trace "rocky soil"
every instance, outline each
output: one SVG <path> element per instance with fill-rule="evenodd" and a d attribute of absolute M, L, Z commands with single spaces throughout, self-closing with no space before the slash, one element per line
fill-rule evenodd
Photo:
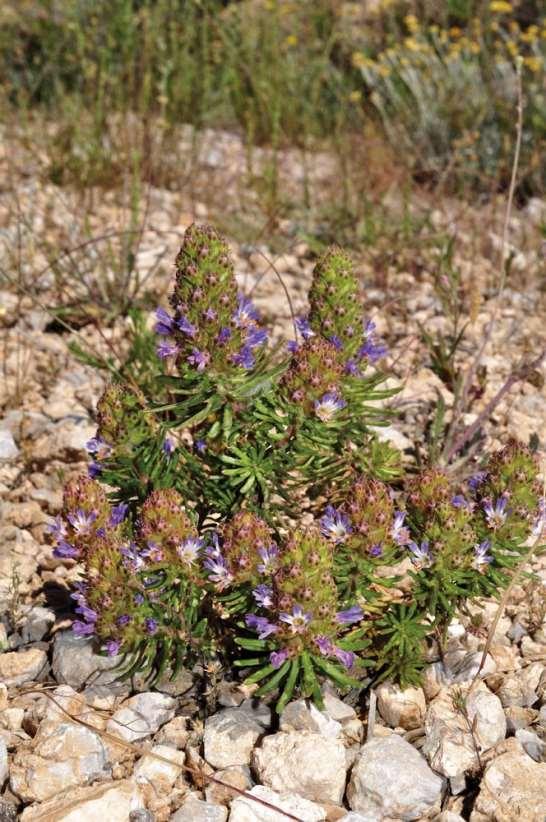
<path fill-rule="evenodd" d="M 90 640 L 72 637 L 69 593 L 80 572 L 74 561 L 53 559 L 45 528 L 60 510 L 62 486 L 68 477 L 86 470 L 85 442 L 94 434 L 93 412 L 106 375 L 80 363 L 68 346 L 74 340 L 105 355 L 123 347 L 129 320 L 100 317 L 71 334 L 52 321 L 51 306 L 59 302 L 59 289 L 39 242 L 31 249 L 30 238 L 43 232 L 62 249 L 70 241 L 70 194 L 49 190 L 29 177 L 21 182 L 20 199 L 27 202 L 25 225 L 14 222 L 13 200 L 1 200 L 2 268 L 13 274 L 0 293 L 0 333 L 3 354 L 0 405 L 0 820 L 179 822 L 276 822 L 284 819 L 371 822 L 424 819 L 475 822 L 519 820 L 542 822 L 546 817 L 546 557 L 533 560 L 534 576 L 514 588 L 478 679 L 474 680 L 497 607 L 493 601 L 471 605 L 450 628 L 450 639 L 443 661 L 432 655 L 421 687 L 403 691 L 385 682 L 363 701 L 343 701 L 326 691 L 324 713 L 301 700 L 290 703 L 279 719 L 216 669 L 187 671 L 151 690 L 138 680 L 118 682 L 113 660 L 96 655 Z M 546 204 L 535 200 L 510 220 L 511 273 L 500 301 L 495 300 L 503 204 L 488 214 L 447 200 L 430 212 L 430 231 L 457 233 L 456 262 L 461 271 L 463 297 L 471 318 L 460 362 L 468 366 L 498 303 L 494 332 L 482 358 L 482 390 L 464 422 L 471 424 L 516 367 L 538 355 L 546 344 L 545 258 L 540 227 L 546 220 Z M 433 371 L 418 328 L 447 333 L 448 322 L 434 286 L 435 252 L 418 244 L 393 258 L 385 245 L 355 254 L 368 310 L 390 347 L 391 382 L 402 385 L 392 426 L 380 433 L 402 449 L 410 471 L 440 395 L 448 405 L 454 397 Z M 290 309 L 278 277 L 286 283 L 296 314 L 305 310 L 305 295 L 314 261 L 306 243 L 292 241 L 293 225 L 277 226 L 289 251 L 281 255 L 262 242 L 257 248 L 232 242 L 242 289 L 250 290 L 276 333 L 290 336 Z M 157 188 L 150 193 L 152 230 L 143 235 L 135 265 L 156 304 L 168 292 L 170 266 L 183 230 L 194 219 L 208 218 L 208 208 Z M 510 434 L 546 450 L 546 392 L 543 365 L 525 375 L 495 408 L 485 428 L 485 447 L 494 448 Z M 97 231 L 119 222 L 122 209 L 107 197 L 91 211 Z M 223 174 L 227 161 L 215 155 L 203 162 Z M 16 267 L 13 254 L 18 226 L 23 249 Z M 66 205 L 49 213 L 45 204 L 53 199 Z"/>

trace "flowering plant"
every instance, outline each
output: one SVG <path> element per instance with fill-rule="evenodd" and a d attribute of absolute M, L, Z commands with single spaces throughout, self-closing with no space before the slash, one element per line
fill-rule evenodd
<path fill-rule="evenodd" d="M 369 403 L 391 394 L 378 388 L 384 376 L 374 368 L 386 351 L 370 321 L 361 318 L 356 279 L 346 254 L 333 248 L 317 263 L 309 296 L 310 315 L 297 321 L 300 339 L 290 342 L 288 355 L 277 356 L 266 349 L 266 332 L 252 303 L 237 293 L 226 243 L 210 228 L 190 227 L 178 258 L 171 313 L 157 309 L 158 357 L 171 362 L 167 373 L 160 373 L 152 397 L 117 384 L 107 388 L 98 406 L 98 433 L 90 442 L 90 475 L 66 485 L 63 515 L 52 526 L 58 558 L 82 562 L 84 576 L 76 591 L 75 634 L 96 637 L 108 655 L 122 654 L 126 672 L 140 670 L 157 677 L 212 653 L 228 666 L 245 670 L 247 683 L 258 686 L 257 695 L 279 690 L 279 711 L 296 691 L 321 703 L 320 679 L 329 678 L 341 688 L 360 687 L 367 668 L 378 677 L 393 676 L 403 683 L 416 682 L 424 663 L 428 637 L 441 637 L 460 602 L 468 597 L 493 594 L 504 587 L 529 535 L 540 539 L 546 517 L 536 480 L 537 466 L 530 452 L 512 443 L 458 490 L 443 473 L 429 468 L 396 493 L 387 482 L 400 474 L 397 453 L 378 442 L 370 428 L 387 419 Z"/>

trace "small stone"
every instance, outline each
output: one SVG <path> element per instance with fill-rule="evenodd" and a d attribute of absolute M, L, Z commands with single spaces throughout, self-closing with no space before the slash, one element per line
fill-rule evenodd
<path fill-rule="evenodd" d="M 55 614 L 50 610 L 41 606 L 33 606 L 25 617 L 24 623 L 21 629 L 21 634 L 23 643 L 39 642 L 44 638 L 49 631 L 51 627 L 55 622 Z"/>
<path fill-rule="evenodd" d="M 21 822 L 39 822 L 44 819 L 54 822 L 107 822 L 128 822 L 131 812 L 142 809 L 144 805 L 140 791 L 137 785 L 128 779 L 112 783 L 100 784 L 95 786 L 71 790 L 59 798 L 26 808 L 21 815 Z"/>
<path fill-rule="evenodd" d="M 124 701 L 107 723 L 107 731 L 129 742 L 135 741 L 155 733 L 160 727 L 173 718 L 176 707 L 176 700 L 166 695 L 153 692 L 145 692 L 136 695 Z"/>
<path fill-rule="evenodd" d="M 0 818 L 1 822 L 17 822 L 18 816 L 17 807 L 13 804 L 4 798 L 0 798 Z"/>
<path fill-rule="evenodd" d="M 483 653 L 479 651 L 469 653 L 461 650 L 446 654 L 445 661 L 445 669 L 447 681 L 453 684 L 471 684 L 479 671 L 482 679 L 488 675 L 495 672 L 497 667 L 495 662 L 491 655 L 487 654 L 483 667 L 480 669 Z"/>
<path fill-rule="evenodd" d="M 497 694 L 501 701 L 503 707 L 517 706 L 518 707 L 530 707 L 537 701 L 538 697 L 537 693 L 527 685 L 519 672 L 506 676 L 500 686 L 497 690 Z"/>
<path fill-rule="evenodd" d="M 228 811 L 226 807 L 222 805 L 216 805 L 196 799 L 192 797 L 186 801 L 178 811 L 171 816 L 170 822 L 226 822 L 228 815 Z"/>
<path fill-rule="evenodd" d="M 182 773 L 185 760 L 184 752 L 178 751 L 171 747 L 164 745 L 154 745 L 149 752 L 140 759 L 134 770 L 134 779 L 138 784 L 147 783 L 152 783 L 156 792 L 168 794 L 175 782 Z"/>
<path fill-rule="evenodd" d="M 507 740 L 513 743 L 510 750 L 492 760 L 487 766 L 480 784 L 480 791 L 476 800 L 470 822 L 475 820 L 490 819 L 506 822 L 516 819 L 520 819 L 526 822 L 543 822 L 546 817 L 546 764 L 535 762 L 526 754 L 518 740 Z"/>
<path fill-rule="evenodd" d="M 250 769 L 246 766 L 238 765 L 221 770 L 214 773 L 215 778 L 242 791 L 250 790 L 253 785 Z M 205 797 L 206 801 L 214 804 L 223 804 L 227 806 L 240 794 L 236 791 L 210 780 L 205 789 Z"/>
<path fill-rule="evenodd" d="M 153 689 L 174 697 L 184 694 L 193 686 L 193 677 L 190 671 L 182 668 L 177 671 L 175 676 L 171 678 L 173 672 L 168 670 L 163 674 L 159 680 L 153 684 Z M 144 691 L 149 689 L 149 679 L 138 674 L 133 677 L 133 686 L 136 691 Z"/>
<path fill-rule="evenodd" d="M 535 709 L 516 706 L 510 706 L 504 710 L 507 722 L 507 732 L 513 734 L 519 729 L 523 729 L 529 727 L 537 718 L 539 714 Z"/>
<path fill-rule="evenodd" d="M 341 733 L 341 724 L 326 714 L 317 709 L 313 703 L 304 699 L 301 699 L 296 701 L 289 703 L 284 710 L 280 718 L 280 729 L 283 731 L 309 731 L 333 738 L 339 737 Z"/>
<path fill-rule="evenodd" d="M 99 735 L 85 727 L 68 722 L 64 722 L 56 727 L 51 734 L 37 732 L 31 752 L 24 748 L 19 749 L 14 758 L 10 771 L 10 785 L 12 792 L 25 801 L 43 801 L 51 798 L 65 790 L 90 783 L 95 780 L 109 775 L 109 765 L 107 751 Z"/>
<path fill-rule="evenodd" d="M 289 793 L 278 793 L 261 785 L 253 787 L 249 793 L 254 796 L 277 807 L 281 810 L 291 814 L 303 822 L 323 822 L 327 817 L 323 808 L 305 798 Z M 232 802 L 229 822 L 282 822 L 286 817 L 278 812 L 247 797 L 239 797 Z"/>
<path fill-rule="evenodd" d="M 5 428 L 0 428 L 0 461 L 11 461 L 17 459 L 19 454 L 19 450 L 15 442 L 11 431 Z"/>
<path fill-rule="evenodd" d="M 340 804 L 343 796 L 346 776 L 346 767 L 345 750 L 341 741 L 308 731 L 280 732 L 264 738 L 261 747 L 254 749 L 252 756 L 253 767 L 261 783 L 275 791 L 293 793 L 316 802 L 329 802 Z"/>
<path fill-rule="evenodd" d="M 411 745 L 395 733 L 387 738 L 371 740 L 363 746 L 353 768 L 347 791 L 348 802 L 351 809 L 365 814 L 377 814 L 379 820 L 388 817 L 407 820 L 417 820 L 429 815 L 432 810 L 439 806 L 444 790 L 444 780 L 431 770 L 423 756 Z"/>
<path fill-rule="evenodd" d="M 187 727 L 188 721 L 187 717 L 181 716 L 177 716 L 161 728 L 155 737 L 155 741 L 160 744 L 168 745 L 176 748 L 180 750 L 184 750 L 187 744 L 190 734 Z"/>
<path fill-rule="evenodd" d="M 19 686 L 31 681 L 36 681 L 47 665 L 47 657 L 45 652 L 38 648 L 32 648 L 18 652 L 8 652 L 0 655 L 0 678 L 6 686 Z"/>
<path fill-rule="evenodd" d="M 525 729 L 518 729 L 515 734 L 516 739 L 520 742 L 528 755 L 537 762 L 543 762 L 546 758 L 546 743 L 540 739 L 538 735 L 532 731 Z"/>
<path fill-rule="evenodd" d="M 4 739 L 0 736 L 0 789 L 2 788 L 9 774 L 8 755 L 7 747 Z"/>
<path fill-rule="evenodd" d="M 24 720 L 25 712 L 24 708 L 11 707 L 13 708 L 6 708 L 0 716 L 1 721 L 6 728 L 13 731 L 16 731 L 20 729 Z"/>
<path fill-rule="evenodd" d="M 78 690 L 87 685 L 115 685 L 115 681 L 119 676 L 118 667 L 121 661 L 122 656 L 110 657 L 95 653 L 95 642 L 91 639 L 74 636 L 72 630 L 56 633 L 53 651 L 52 670 L 53 675 L 58 683 L 67 684 Z"/>
<path fill-rule="evenodd" d="M 342 723 L 355 719 L 357 715 L 355 711 L 352 707 L 341 700 L 334 694 L 325 688 L 323 695 L 325 711 L 331 719 Z"/>
<path fill-rule="evenodd" d="M 207 719 L 205 723 L 204 734 L 204 756 L 207 762 L 215 769 L 222 769 L 234 765 L 249 765 L 252 751 L 258 739 L 264 734 L 264 727 L 249 715 L 242 707 L 225 709 Z"/>
<path fill-rule="evenodd" d="M 400 727 L 406 730 L 412 730 L 422 726 L 426 710 L 425 694 L 420 687 L 408 687 L 403 690 L 397 685 L 384 681 L 376 690 L 379 712 L 383 719 L 393 728 Z"/>

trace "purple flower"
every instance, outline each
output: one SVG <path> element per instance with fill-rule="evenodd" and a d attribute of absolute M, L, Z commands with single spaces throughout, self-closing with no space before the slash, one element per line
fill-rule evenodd
<path fill-rule="evenodd" d="M 410 541 L 410 536 L 409 529 L 404 524 L 406 513 L 402 511 L 396 511 L 394 517 L 393 525 L 391 529 L 391 536 L 396 543 L 401 546 L 407 545 Z"/>
<path fill-rule="evenodd" d="M 268 586 L 264 584 L 260 584 L 254 589 L 253 589 L 252 593 L 257 604 L 265 608 L 271 608 L 273 603 L 273 590 Z"/>
<path fill-rule="evenodd" d="M 253 321 L 257 321 L 259 319 L 259 315 L 256 309 L 250 300 L 241 294 L 238 297 L 238 306 L 232 318 L 236 326 L 240 328 L 250 325 Z"/>
<path fill-rule="evenodd" d="M 145 625 L 146 631 L 150 636 L 156 633 L 158 629 L 158 621 L 151 617 L 147 617 L 145 621 Z"/>
<path fill-rule="evenodd" d="M 95 627 L 94 623 L 89 623 L 77 620 L 72 623 L 72 631 L 74 635 L 80 637 L 84 637 L 92 635 L 95 631 Z"/>
<path fill-rule="evenodd" d="M 459 494 L 454 496 L 451 500 L 451 504 L 456 508 L 467 509 L 471 507 L 471 503 L 466 500 L 464 496 Z"/>
<path fill-rule="evenodd" d="M 218 590 L 223 590 L 229 585 L 233 578 L 231 573 L 228 568 L 224 558 L 220 556 L 210 557 L 204 561 L 204 568 L 210 572 L 209 578 L 215 585 Z"/>
<path fill-rule="evenodd" d="M 54 536 L 58 540 L 63 539 L 67 534 L 66 524 L 59 515 L 54 520 L 54 522 L 48 525 L 46 531 Z"/>
<path fill-rule="evenodd" d="M 288 352 L 288 353 L 292 354 L 296 353 L 299 349 L 299 347 L 298 343 L 294 340 L 289 340 L 286 344 L 286 348 Z"/>
<path fill-rule="evenodd" d="M 88 606 L 85 602 L 81 602 L 75 610 L 75 612 L 83 616 L 85 622 L 90 623 L 95 623 L 98 619 L 98 615 L 96 611 Z"/>
<path fill-rule="evenodd" d="M 196 336 L 197 330 L 195 326 L 191 323 L 182 315 L 176 322 L 177 327 L 185 334 L 192 338 Z"/>
<path fill-rule="evenodd" d="M 332 335 L 329 340 L 334 346 L 335 347 L 337 351 L 341 351 L 343 348 L 343 343 L 341 339 L 338 335 Z"/>
<path fill-rule="evenodd" d="M 501 495 L 494 505 L 490 499 L 484 502 L 483 506 L 486 517 L 487 523 L 491 528 L 495 530 L 501 527 L 505 523 L 507 515 L 506 504 L 507 506 L 507 498 Z"/>
<path fill-rule="evenodd" d="M 381 543 L 376 543 L 370 547 L 369 552 L 370 556 L 374 557 L 378 557 L 382 555 L 383 551 L 383 549 Z"/>
<path fill-rule="evenodd" d="M 146 548 L 141 551 L 141 556 L 146 559 L 148 559 L 152 562 L 162 562 L 165 557 L 163 548 L 154 541 L 150 540 L 147 544 Z"/>
<path fill-rule="evenodd" d="M 361 620 L 363 616 L 363 611 L 358 605 L 354 605 L 347 609 L 341 611 L 336 614 L 336 619 L 340 624 L 349 625 L 357 622 Z"/>
<path fill-rule="evenodd" d="M 222 327 L 219 332 L 217 336 L 217 343 L 220 345 L 224 345 L 231 338 L 232 334 L 230 327 Z"/>
<path fill-rule="evenodd" d="M 264 639 L 278 631 L 278 626 L 268 621 L 268 619 L 264 617 L 260 617 L 253 614 L 247 614 L 245 617 L 245 624 L 250 628 L 256 631 L 259 639 Z"/>
<path fill-rule="evenodd" d="M 491 547 L 491 541 L 487 539 L 474 546 L 474 558 L 472 564 L 473 568 L 479 571 L 485 570 L 489 564 L 493 561 L 493 557 L 487 553 Z"/>
<path fill-rule="evenodd" d="M 292 610 L 292 614 L 286 613 L 280 613 L 279 619 L 290 626 L 293 634 L 301 633 L 306 627 L 311 619 L 311 614 L 305 613 L 299 605 L 295 605 Z"/>
<path fill-rule="evenodd" d="M 328 392 L 319 400 L 315 400 L 314 407 L 316 416 L 323 422 L 328 422 L 332 420 L 337 412 L 341 410 L 346 406 L 346 402 L 335 392 Z"/>
<path fill-rule="evenodd" d="M 351 357 L 345 365 L 345 369 L 346 373 L 352 376 L 359 377 L 363 374 L 362 373 L 355 359 Z"/>
<path fill-rule="evenodd" d="M 542 499 L 539 501 L 537 514 L 531 532 L 531 537 L 535 540 L 541 540 L 546 524 L 546 501 Z"/>
<path fill-rule="evenodd" d="M 134 594 L 133 600 L 135 605 L 139 606 L 143 604 L 145 600 L 145 598 L 143 594 L 139 592 L 138 592 Z"/>
<path fill-rule="evenodd" d="M 105 646 L 108 656 L 116 656 L 120 650 L 121 644 L 120 640 L 109 639 L 105 644 Z"/>
<path fill-rule="evenodd" d="M 197 452 L 201 454 L 203 454 L 206 450 L 206 444 L 205 440 L 199 439 L 195 441 L 194 446 Z"/>
<path fill-rule="evenodd" d="M 333 540 L 336 544 L 344 541 L 345 539 L 352 531 L 351 523 L 349 517 L 341 512 L 331 505 L 328 505 L 323 516 L 320 521 L 320 525 L 321 533 L 326 537 Z"/>
<path fill-rule="evenodd" d="M 156 353 L 160 359 L 165 359 L 177 356 L 180 350 L 178 345 L 176 343 L 166 340 L 159 343 L 156 349 Z"/>
<path fill-rule="evenodd" d="M 126 517 L 129 506 L 125 503 L 121 503 L 112 508 L 109 520 L 109 526 L 115 527 L 119 525 Z"/>
<path fill-rule="evenodd" d="M 295 320 L 296 327 L 299 332 L 304 340 L 307 340 L 316 335 L 315 333 L 311 328 L 309 321 L 307 317 L 297 317 Z"/>
<path fill-rule="evenodd" d="M 276 570 L 279 551 L 276 545 L 272 544 L 267 548 L 262 546 L 257 550 L 262 561 L 257 567 L 258 572 L 264 574 L 269 574 Z"/>
<path fill-rule="evenodd" d="M 92 461 L 88 467 L 88 476 L 93 479 L 100 475 L 102 471 L 102 467 L 98 462 Z"/>
<path fill-rule="evenodd" d="M 262 346 L 266 343 L 268 338 L 267 333 L 264 329 L 263 329 L 256 326 L 248 328 L 246 337 L 245 342 L 245 346 L 247 346 L 251 349 Z"/>
<path fill-rule="evenodd" d="M 374 333 L 376 328 L 375 323 L 371 320 L 367 320 L 364 325 L 364 333 L 365 341 L 358 351 L 357 356 L 361 359 L 367 358 L 371 363 L 375 363 L 379 359 L 386 355 L 387 352 L 387 348 L 383 342 L 375 339 L 375 335 Z"/>
<path fill-rule="evenodd" d="M 487 471 L 478 471 L 477 473 L 470 477 L 468 481 L 468 485 L 471 491 L 476 492 L 481 485 L 483 484 L 487 477 Z"/>
<path fill-rule="evenodd" d="M 156 317 L 156 323 L 154 329 L 157 334 L 164 336 L 171 334 L 174 329 L 174 321 L 170 314 L 163 308 L 159 307 L 156 311 L 155 315 Z"/>
<path fill-rule="evenodd" d="M 355 660 L 355 655 L 353 652 L 344 650 L 334 645 L 333 650 L 334 656 L 348 669 L 352 668 L 354 664 Z"/>
<path fill-rule="evenodd" d="M 234 364 L 242 367 L 248 370 L 252 369 L 255 364 L 255 359 L 252 350 L 249 346 L 245 344 L 242 347 L 239 352 L 238 352 L 232 356 L 232 360 Z"/>
<path fill-rule="evenodd" d="M 319 635 L 314 638 L 314 641 L 322 655 L 327 656 L 331 654 L 333 650 L 333 645 L 330 639 L 323 635 Z"/>
<path fill-rule="evenodd" d="M 101 436 L 97 436 L 90 439 L 86 444 L 86 450 L 100 460 L 107 458 L 112 453 L 112 448 Z"/>
<path fill-rule="evenodd" d="M 288 657 L 288 650 L 284 649 L 279 651 L 271 653 L 269 658 L 272 666 L 277 669 L 281 667 Z"/>
<path fill-rule="evenodd" d="M 163 453 L 167 456 L 171 456 L 174 451 L 176 447 L 174 441 L 170 437 L 166 436 L 164 440 L 162 445 L 162 449 Z"/>
<path fill-rule="evenodd" d="M 181 561 L 186 564 L 189 565 L 198 560 L 199 553 L 203 546 L 203 540 L 196 537 L 189 537 L 176 547 L 176 552 Z"/>
<path fill-rule="evenodd" d="M 190 364 L 195 366 L 197 370 L 201 372 L 205 370 L 206 367 L 210 360 L 210 354 L 207 352 L 202 352 L 198 349 L 194 347 L 191 354 L 187 358 L 187 360 Z"/>
<path fill-rule="evenodd" d="M 129 544 L 120 548 L 120 552 L 123 558 L 123 564 L 134 573 L 144 567 L 145 563 L 144 558 L 139 551 L 135 543 L 129 543 Z"/>
<path fill-rule="evenodd" d="M 211 307 L 208 307 L 205 311 L 203 315 L 206 320 L 211 322 L 216 320 L 218 315 L 216 310 Z"/>
<path fill-rule="evenodd" d="M 131 621 L 131 616 L 127 614 L 124 614 L 119 616 L 116 620 L 116 624 L 120 627 L 122 627 L 130 623 Z"/>
<path fill-rule="evenodd" d="M 69 522 L 77 534 L 82 535 L 88 534 L 97 517 L 97 511 L 86 512 L 79 508 L 75 513 L 70 513 L 66 516 Z"/>
<path fill-rule="evenodd" d="M 78 558 L 80 554 L 80 550 L 70 544 L 64 540 L 60 540 L 58 544 L 55 548 L 53 552 L 53 557 L 62 559 L 67 558 Z"/>
<path fill-rule="evenodd" d="M 420 547 L 416 542 L 410 541 L 408 547 L 412 554 L 411 561 L 419 567 L 429 567 L 432 563 L 432 557 L 428 540 L 422 540 Z"/>

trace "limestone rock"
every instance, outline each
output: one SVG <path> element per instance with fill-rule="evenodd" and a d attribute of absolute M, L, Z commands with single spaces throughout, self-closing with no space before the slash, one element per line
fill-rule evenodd
<path fill-rule="evenodd" d="M 492 760 L 487 766 L 481 782 L 480 789 L 471 818 L 471 822 L 475 820 L 492 819 L 496 822 L 511 822 L 515 819 L 520 819 L 526 822 L 543 822 L 546 817 L 546 764 L 534 762 L 525 752 L 517 740 L 508 740 L 513 742 L 510 750 Z"/>
<path fill-rule="evenodd" d="M 225 709 L 207 719 L 205 723 L 204 736 L 204 756 L 207 762 L 215 768 L 220 769 L 235 765 L 249 765 L 252 750 L 264 731 L 263 726 L 258 722 L 244 709 L 238 707 Z"/>
<path fill-rule="evenodd" d="M 71 790 L 59 797 L 37 805 L 32 806 L 24 810 L 21 816 L 21 822 L 39 822 L 45 818 L 50 822 L 99 822 L 128 822 L 131 812 L 143 808 L 143 801 L 138 787 L 132 781 L 124 780 L 90 787 Z"/>
<path fill-rule="evenodd" d="M 21 632 L 22 639 L 24 644 L 41 641 L 55 622 L 55 616 L 54 612 L 41 606 L 33 606 L 26 615 Z"/>
<path fill-rule="evenodd" d="M 383 719 L 392 727 L 401 727 L 407 730 L 415 729 L 423 725 L 426 709 L 425 695 L 421 687 L 409 687 L 403 690 L 397 685 L 384 681 L 376 690 L 379 712 Z"/>
<path fill-rule="evenodd" d="M 17 459 L 19 454 L 19 450 L 15 442 L 11 431 L 6 428 L 0 428 L 0 461 L 11 461 Z"/>
<path fill-rule="evenodd" d="M 239 790 L 246 791 L 250 790 L 253 786 L 253 782 L 250 770 L 248 766 L 237 765 L 215 772 L 214 777 L 227 785 L 232 785 Z M 215 782 L 210 781 L 205 788 L 205 799 L 209 802 L 215 804 L 223 804 L 229 806 L 232 801 L 239 795 L 236 791 Z"/>
<path fill-rule="evenodd" d="M 184 753 L 166 745 L 154 745 L 149 752 L 142 757 L 134 769 L 133 778 L 139 784 L 151 783 L 158 793 L 167 794 L 183 771 L 185 757 Z"/>
<path fill-rule="evenodd" d="M 343 796 L 346 777 L 346 763 L 344 746 L 340 740 L 327 737 L 308 731 L 282 732 L 264 738 L 261 747 L 254 749 L 252 757 L 253 766 L 261 782 L 275 791 L 293 793 L 316 802 L 330 802 L 340 804 Z"/>
<path fill-rule="evenodd" d="M 171 816 L 170 822 L 226 822 L 228 815 L 228 811 L 226 807 L 222 805 L 216 805 L 190 797 L 176 813 Z"/>
<path fill-rule="evenodd" d="M 249 793 L 295 816 L 303 822 L 321 822 L 326 819 L 326 813 L 322 807 L 302 797 L 289 793 L 278 793 L 261 785 L 253 787 Z M 232 803 L 229 822 L 281 822 L 285 817 L 268 807 L 246 797 L 239 797 Z"/>
<path fill-rule="evenodd" d="M 136 741 L 154 733 L 164 724 L 174 717 L 176 701 L 167 695 L 153 692 L 145 692 L 136 695 L 124 701 L 107 723 L 107 731 L 129 742 Z"/>
<path fill-rule="evenodd" d="M 426 816 L 438 807 L 444 790 L 444 780 L 433 772 L 422 755 L 411 745 L 395 733 L 386 738 L 372 739 L 363 746 L 353 768 L 347 791 L 348 802 L 351 809 L 367 815 L 377 814 L 379 820 L 386 818 L 417 820 Z"/>
<path fill-rule="evenodd" d="M 76 691 L 86 685 L 108 684 L 113 685 L 119 673 L 116 669 L 121 660 L 121 656 L 113 657 L 103 656 L 95 652 L 95 645 L 92 639 L 74 636 L 72 630 L 57 633 L 55 640 L 53 651 L 52 669 L 53 675 L 58 683 L 71 685 Z"/>
<path fill-rule="evenodd" d="M 110 774 L 107 750 L 100 736 L 88 728 L 69 722 L 60 723 L 50 734 L 37 734 L 37 742 L 31 752 L 23 747 L 19 749 L 14 758 L 10 771 L 10 789 L 25 801 L 45 801 L 72 787 L 85 785 Z"/>
<path fill-rule="evenodd" d="M 0 679 L 6 686 L 19 686 L 31 681 L 35 681 L 43 671 L 47 664 L 47 657 L 45 651 L 38 648 L 31 648 L 18 652 L 9 652 L 0 654 Z"/>
<path fill-rule="evenodd" d="M 6 744 L 3 738 L 0 737 L 0 791 L 3 786 L 7 778 L 9 773 L 8 758 L 8 753 Z"/>
<path fill-rule="evenodd" d="M 515 734 L 516 739 L 520 742 L 528 755 L 537 762 L 546 761 L 546 743 L 535 733 L 526 729 L 518 729 Z"/>
<path fill-rule="evenodd" d="M 341 733 L 342 727 L 340 723 L 332 718 L 326 713 L 321 711 L 311 702 L 304 699 L 299 699 L 288 704 L 282 713 L 280 720 L 280 729 L 287 732 L 304 730 L 309 731 L 333 738 L 339 737 Z"/>

